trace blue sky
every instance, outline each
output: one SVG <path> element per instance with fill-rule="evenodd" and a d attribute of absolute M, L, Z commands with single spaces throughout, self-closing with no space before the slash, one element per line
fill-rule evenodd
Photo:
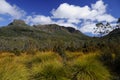
<path fill-rule="evenodd" d="M 95 26 L 96 22 L 109 22 L 113 24 L 120 16 L 119 17 L 120 12 L 119 7 L 120 9 L 120 0 L 0 0 L 0 26 L 2 26 L 6 25 L 12 21 L 14 19 L 22 19 L 26 21 L 26 23 L 31 24 L 29 25 L 38 24 L 56 24 L 64 26 L 70 26 L 75 28 L 78 29 L 84 33 L 88 34 L 93 34 L 93 29 Z"/>
<path fill-rule="evenodd" d="M 91 4 L 96 2 L 97 1 L 99 0 L 5 0 L 8 2 L 13 5 L 14 4 L 16 5 L 27 12 L 29 13 L 27 14 L 32 14 L 30 13 L 34 12 L 38 14 L 50 15 L 50 13 L 49 13 L 53 8 L 57 8 L 60 4 L 65 3 L 66 3 L 79 6 L 83 6 L 87 5 L 90 6 Z M 105 4 L 109 5 L 108 6 L 107 11 L 111 14 L 116 17 L 120 17 L 119 15 L 120 13 L 120 9 L 119 11 L 120 5 L 120 0 L 103 0 Z"/>

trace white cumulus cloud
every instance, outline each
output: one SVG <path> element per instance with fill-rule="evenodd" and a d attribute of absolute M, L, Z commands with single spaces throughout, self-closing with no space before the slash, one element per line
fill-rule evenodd
<path fill-rule="evenodd" d="M 90 22 L 89 21 L 85 22 L 81 25 L 84 26 L 80 28 L 81 31 L 85 33 L 90 33 L 94 34 L 93 30 L 94 32 L 94 29 L 95 25 L 96 26 L 94 22 Z"/>
<path fill-rule="evenodd" d="M 78 27 L 70 22 L 65 22 L 65 20 L 59 20 L 52 23 L 57 24 L 59 24 L 57 25 L 68 27 L 72 27 L 76 29 L 78 29 L 76 28 Z"/>
<path fill-rule="evenodd" d="M 48 16 L 49 17 L 42 15 L 34 15 L 32 16 L 27 16 L 27 19 L 25 21 L 29 24 L 33 25 L 34 24 L 52 24 L 52 21 L 50 17 Z"/>
<path fill-rule="evenodd" d="M 60 20 L 56 21 L 52 20 L 49 16 L 39 15 L 34 15 L 32 16 L 27 16 L 27 18 L 25 20 L 28 24 L 33 25 L 37 25 L 42 24 L 40 25 L 49 24 L 57 24 L 61 26 L 71 27 L 75 27 L 73 28 L 77 29 L 77 26 L 73 25 L 71 21 L 67 22 L 64 21 L 66 20 Z M 74 20 L 73 21 L 74 23 Z"/>
<path fill-rule="evenodd" d="M 104 3 L 102 0 L 98 0 L 95 4 L 91 4 L 92 9 L 95 10 L 100 14 L 104 14 L 106 11 L 106 9 L 107 5 L 105 4 Z"/>
<path fill-rule="evenodd" d="M 95 4 L 91 4 L 91 6 L 86 5 L 82 7 L 80 6 L 73 5 L 66 3 L 61 4 L 57 9 L 53 9 L 52 12 L 51 12 L 53 16 L 51 17 L 54 18 L 61 19 L 65 19 L 67 20 L 66 24 L 70 24 L 72 26 L 78 26 L 77 28 L 83 32 L 84 33 L 90 32 L 92 33 L 94 32 L 93 28 L 94 28 L 96 23 L 94 22 L 104 22 L 104 21 L 108 22 L 112 22 L 116 21 L 116 18 L 115 18 L 110 14 L 107 13 L 107 6 L 109 5 L 105 4 L 104 3 L 102 0 L 98 0 Z"/>
<path fill-rule="evenodd" d="M 100 21 L 107 21 L 111 22 L 115 20 L 115 18 L 109 14 L 105 13 L 108 12 L 106 10 L 107 4 L 106 6 L 102 0 L 100 0 L 98 1 L 94 4 L 91 4 L 91 7 L 87 6 L 87 5 L 83 7 L 73 5 L 67 4 L 69 3 L 64 3 L 60 5 L 57 9 L 53 9 L 52 12 L 54 18 L 60 18 L 75 19 L 73 20 L 78 19 L 88 19 Z M 101 15 L 102 19 L 100 17 Z"/>
<path fill-rule="evenodd" d="M 83 18 L 89 15 L 90 13 L 90 8 L 87 6 L 82 7 L 68 4 L 69 3 L 64 3 L 60 5 L 57 9 L 53 9 L 52 12 L 54 18 L 69 18 L 67 19 L 73 18 L 71 19 L 76 18 Z"/>

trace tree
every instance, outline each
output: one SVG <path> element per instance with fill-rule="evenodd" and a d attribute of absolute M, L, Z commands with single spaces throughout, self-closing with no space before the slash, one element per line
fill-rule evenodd
<path fill-rule="evenodd" d="M 109 33 L 112 29 L 111 25 L 109 24 L 111 23 L 106 22 L 108 23 L 104 24 L 101 22 L 96 24 L 96 28 L 93 29 L 95 30 L 94 33 L 98 33 L 99 35 L 97 36 L 101 37 Z"/>

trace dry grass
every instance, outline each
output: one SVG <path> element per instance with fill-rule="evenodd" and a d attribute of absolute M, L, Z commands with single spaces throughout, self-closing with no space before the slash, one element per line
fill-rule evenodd
<path fill-rule="evenodd" d="M 36 52 L 34 55 L 30 54 L 23 53 L 19 56 L 16 56 L 12 53 L 1 53 L 0 56 L 0 80 L 76 80 L 110 80 L 109 77 L 110 76 L 109 72 L 102 64 L 97 58 L 98 55 L 95 53 L 84 54 L 80 52 L 70 52 L 66 51 L 65 54 L 67 58 L 66 63 L 65 65 L 64 63 L 61 56 L 60 57 L 57 53 L 51 52 Z"/>

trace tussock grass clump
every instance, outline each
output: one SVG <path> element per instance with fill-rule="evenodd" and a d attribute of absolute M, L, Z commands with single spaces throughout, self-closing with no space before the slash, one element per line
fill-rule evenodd
<path fill-rule="evenodd" d="M 65 53 L 67 60 L 72 60 L 78 58 L 80 56 L 84 55 L 83 52 L 74 52 L 66 51 Z"/>
<path fill-rule="evenodd" d="M 86 55 L 80 56 L 80 57 L 74 60 L 73 61 L 70 65 L 71 67 L 72 76 L 72 80 L 110 80 L 110 74 L 108 70 L 104 67 L 102 63 L 98 60 L 97 59 L 96 57 L 98 57 L 94 54 L 88 54 Z"/>
<path fill-rule="evenodd" d="M 43 62 L 40 64 L 34 64 L 32 68 L 33 75 L 31 77 L 36 80 L 67 80 L 69 79 L 65 78 L 65 71 L 64 67 L 62 63 L 56 60 L 50 60 L 52 61 Z"/>
<path fill-rule="evenodd" d="M 18 62 L 22 63 L 28 67 L 26 68 L 31 68 L 33 64 L 39 64 L 43 62 L 45 62 L 56 59 L 57 60 L 62 61 L 61 57 L 57 54 L 53 52 L 38 52 L 34 55 L 22 54 L 23 55 L 19 56 L 16 58 Z"/>
<path fill-rule="evenodd" d="M 31 72 L 30 79 L 31 80 L 67 80 L 65 77 L 66 73 L 65 75 L 65 71 L 64 66 L 62 62 L 62 58 L 56 53 L 52 52 L 40 52 L 36 53 L 36 55 L 32 56 L 31 60 L 29 60 L 29 64 L 31 61 L 32 67 L 30 69 L 30 74 Z"/>
<path fill-rule="evenodd" d="M 98 55 L 93 53 L 85 54 L 84 54 L 80 52 L 65 52 L 66 58 L 67 58 L 65 62 L 64 63 L 64 58 L 59 55 L 59 54 L 52 52 L 36 52 L 34 55 L 30 54 L 25 54 L 25 53 L 18 56 L 15 55 L 11 53 L 10 54 L 6 53 L 4 54 L 0 54 L 0 80 L 110 80 L 110 74 L 108 70 L 98 59 L 99 59 Z"/>
<path fill-rule="evenodd" d="M 7 56 L 3 58 L 0 58 L 0 80 L 28 80 L 28 77 L 29 73 L 27 72 L 27 68 L 23 65 L 19 63 L 17 63 L 14 59 L 14 58 Z"/>

